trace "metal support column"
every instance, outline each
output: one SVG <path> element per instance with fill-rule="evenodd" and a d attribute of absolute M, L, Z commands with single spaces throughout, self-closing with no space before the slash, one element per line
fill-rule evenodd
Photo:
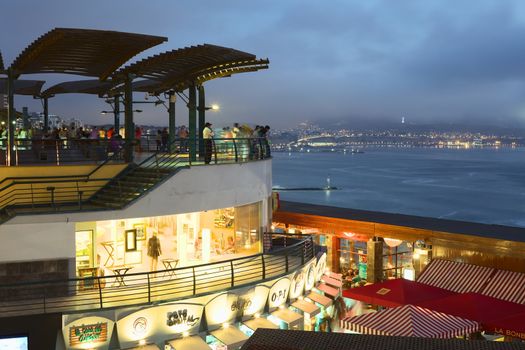
<path fill-rule="evenodd" d="M 133 151 L 135 134 L 133 118 L 133 102 L 132 81 L 133 77 L 130 73 L 125 80 L 124 98 L 125 116 L 125 138 L 127 143 L 124 156 L 126 162 L 133 162 Z M 140 142 L 140 140 L 137 141 Z"/>
<path fill-rule="evenodd" d="M 205 92 L 204 87 L 205 86 L 201 85 L 198 88 L 198 103 L 199 101 L 198 110 L 198 132 L 199 138 L 202 142 L 199 142 L 199 157 L 202 158 L 204 157 L 205 149 L 204 143 L 202 139 L 203 129 L 204 131 L 205 119 L 205 109 L 206 111 L 205 102 Z"/>
<path fill-rule="evenodd" d="M 43 111 L 44 117 L 43 124 L 43 131 L 45 135 L 48 131 L 49 125 L 49 115 L 48 102 L 49 98 L 48 97 L 44 97 L 43 102 Z"/>
<path fill-rule="evenodd" d="M 193 83 L 189 88 L 189 99 L 188 103 L 189 117 L 189 157 L 192 162 L 196 160 L 196 153 L 197 149 L 196 144 L 197 139 L 202 137 L 202 135 L 197 135 L 196 120 L 196 88 Z"/>
<path fill-rule="evenodd" d="M 175 111 L 176 103 L 176 95 L 174 91 L 170 91 L 168 94 L 169 96 L 169 100 L 168 111 L 169 115 L 168 134 L 168 142 L 170 149 L 167 151 L 174 151 L 174 147 L 175 147 L 173 143 L 176 137 L 175 133 L 176 129 L 176 123 L 175 125 L 176 117 L 176 109 Z"/>
<path fill-rule="evenodd" d="M 7 131 L 8 135 L 7 140 L 7 165 L 12 166 L 16 165 L 14 148 L 15 146 L 15 139 L 14 135 L 16 119 L 16 111 L 14 107 L 14 84 L 15 78 L 13 73 L 11 69 L 8 69 L 7 74 L 7 84 L 8 102 L 7 125 Z"/>
<path fill-rule="evenodd" d="M 114 126 L 115 132 L 117 135 L 121 133 L 119 132 L 120 128 L 120 98 L 121 96 L 117 94 L 117 95 L 114 96 Z"/>

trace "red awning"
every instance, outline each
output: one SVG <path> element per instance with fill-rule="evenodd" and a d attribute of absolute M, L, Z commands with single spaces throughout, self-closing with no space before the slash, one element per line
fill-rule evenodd
<path fill-rule="evenodd" d="M 418 282 L 460 293 L 473 292 L 480 292 L 496 269 L 491 268 L 439 259 L 433 259 L 418 278 Z"/>
<path fill-rule="evenodd" d="M 456 295 L 456 293 L 443 289 L 404 279 L 395 279 L 373 284 L 362 287 L 353 288 L 343 291 L 343 296 L 349 298 L 377 305 L 388 307 L 395 307 L 408 304 L 416 304 L 423 301 L 442 298 L 449 296 Z"/>
<path fill-rule="evenodd" d="M 525 274 L 523 273 L 502 270 L 498 270 L 491 279 L 485 288 L 481 292 L 481 294 L 504 300 L 525 305 Z"/>
<path fill-rule="evenodd" d="M 525 313 L 525 306 L 482 295 L 477 293 L 464 293 L 436 300 L 428 300 L 424 302 L 417 303 L 419 306 L 433 310 L 464 318 L 477 321 L 483 324 L 519 313 Z"/>
<path fill-rule="evenodd" d="M 525 313 L 519 313 L 514 315 L 498 319 L 484 323 L 483 328 L 487 331 L 492 332 L 525 340 Z"/>
<path fill-rule="evenodd" d="M 474 321 L 467 320 L 457 317 L 411 305 L 404 306 L 390 309 L 386 309 L 381 311 L 343 319 L 341 322 L 341 328 L 360 333 L 378 335 L 427 337 L 432 338 L 451 338 L 468 334 L 473 333 L 479 330 L 479 324 Z"/>

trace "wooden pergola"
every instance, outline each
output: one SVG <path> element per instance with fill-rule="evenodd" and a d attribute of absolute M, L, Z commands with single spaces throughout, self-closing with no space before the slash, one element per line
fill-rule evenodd
<path fill-rule="evenodd" d="M 167 91 L 169 98 L 169 134 L 171 139 L 175 133 L 175 94 L 188 88 L 189 128 L 190 142 L 189 149 L 192 160 L 196 159 L 196 135 L 200 135 L 204 127 L 205 121 L 205 96 L 203 84 L 206 81 L 239 73 L 250 72 L 268 68 L 269 59 L 257 59 L 255 55 L 234 49 L 210 44 L 203 44 L 183 48 L 166 52 L 146 58 L 123 68 L 114 73 L 113 78 L 117 80 L 124 80 L 130 77 L 140 77 L 146 80 L 124 87 L 124 92 L 129 94 L 133 91 L 144 91 L 156 95 Z M 199 103 L 197 107 L 197 88 L 199 92 Z M 199 121 L 197 129 L 197 110 L 199 114 Z"/>
<path fill-rule="evenodd" d="M 147 92 L 157 96 L 165 92 L 169 98 L 169 134 L 172 142 L 175 132 L 175 108 L 176 94 L 188 88 L 189 92 L 187 104 L 189 109 L 190 157 L 195 160 L 197 130 L 201 133 L 205 122 L 205 100 L 203 83 L 216 78 L 227 77 L 238 73 L 251 72 L 269 68 L 269 59 L 257 59 L 255 55 L 230 48 L 207 44 L 187 47 L 158 54 L 139 61 L 117 70 L 122 65 L 140 52 L 164 42 L 168 38 L 140 34 L 101 30 L 65 28 L 55 28 L 37 39 L 21 52 L 11 65 L 6 70 L 0 54 L 0 72 L 6 74 L 5 90 L 8 97 L 8 145 L 14 145 L 14 130 L 11 123 L 16 119 L 13 98 L 20 84 L 18 79 L 22 74 L 51 73 L 71 74 L 97 78 L 96 79 L 65 82 L 55 85 L 40 93 L 40 89 L 32 91 L 31 95 L 44 99 L 44 126 L 47 127 L 48 99 L 58 94 L 75 93 L 86 93 L 114 99 L 115 126 L 118 130 L 121 97 L 124 105 L 126 139 L 132 143 L 134 136 L 133 109 L 133 91 Z M 13 157 L 13 147 L 8 147 L 7 164 L 11 164 Z M 133 151 L 129 148 L 125 157 L 131 162 Z M 197 129 L 197 109 L 199 113 L 199 128 Z M 197 88 L 199 92 L 199 104 L 197 107 Z M 143 79 L 134 82 L 137 77 Z"/>
<path fill-rule="evenodd" d="M 8 145 L 7 164 L 10 165 L 14 155 L 13 145 L 14 141 L 14 130 L 12 122 L 15 120 L 14 97 L 15 82 L 21 74 L 50 73 L 72 74 L 84 76 L 95 77 L 102 81 L 106 80 L 113 72 L 130 59 L 141 52 L 168 40 L 164 37 L 104 30 L 65 28 L 55 28 L 37 39 L 21 52 L 11 65 L 5 71 L 7 75 L 8 113 Z M 133 121 L 132 109 L 130 107 L 126 114 L 126 124 L 131 128 Z"/>

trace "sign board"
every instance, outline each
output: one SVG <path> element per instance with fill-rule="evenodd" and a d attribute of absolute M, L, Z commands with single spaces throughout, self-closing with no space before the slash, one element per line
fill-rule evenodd
<path fill-rule="evenodd" d="M 316 274 L 315 281 L 318 282 L 320 281 L 322 276 L 324 275 L 326 268 L 326 260 L 327 258 L 326 253 L 323 253 L 318 260 L 316 266 Z"/>
<path fill-rule="evenodd" d="M 237 308 L 242 308 L 242 318 L 245 319 L 259 313 L 259 314 L 263 313 L 268 298 L 269 290 L 267 286 L 262 285 L 258 285 L 250 289 L 248 293 L 244 293 L 239 295 L 237 303 Z"/>
<path fill-rule="evenodd" d="M 91 316 L 78 319 L 64 326 L 62 332 L 67 349 L 108 349 L 113 329 L 114 323 L 113 321 L 104 317 L 95 316 Z"/>
<path fill-rule="evenodd" d="M 291 283 L 289 295 L 290 300 L 291 299 L 297 299 L 298 297 L 303 295 L 305 283 L 305 272 L 302 268 L 301 270 L 296 272 L 293 277 Z"/>
<path fill-rule="evenodd" d="M 154 342 L 161 342 L 170 337 L 175 337 L 184 332 L 191 334 L 198 333 L 202 319 L 202 315 L 204 307 L 200 304 L 182 303 L 170 304 L 146 308 L 130 314 L 122 318 L 117 320 L 117 330 L 120 346 L 125 348 L 128 347 L 136 346 L 140 340 L 146 340 L 147 343 Z"/>
<path fill-rule="evenodd" d="M 312 263 L 308 264 L 305 268 L 305 281 L 304 286 L 306 291 L 310 291 L 314 286 L 315 284 L 316 264 L 315 259 Z"/>
<path fill-rule="evenodd" d="M 276 282 L 274 284 L 270 289 L 268 298 L 270 311 L 280 306 L 285 304 L 288 298 L 290 287 L 291 282 L 288 276 L 280 279 Z"/>
<path fill-rule="evenodd" d="M 223 323 L 232 323 L 237 315 L 240 305 L 238 302 L 238 295 L 230 292 L 226 292 L 218 295 L 209 302 L 205 307 L 205 312 L 208 330 L 216 329 L 221 327 Z M 244 304 L 240 307 L 244 309 Z"/>

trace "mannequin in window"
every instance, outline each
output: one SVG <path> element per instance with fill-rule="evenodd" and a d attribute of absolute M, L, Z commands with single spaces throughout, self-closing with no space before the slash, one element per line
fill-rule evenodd
<path fill-rule="evenodd" d="M 161 244 L 159 238 L 158 238 L 156 233 L 154 233 L 150 238 L 148 241 L 148 249 L 147 253 L 150 258 L 151 258 L 150 271 L 156 271 L 157 269 L 158 261 L 158 257 L 162 254 L 161 249 Z"/>

